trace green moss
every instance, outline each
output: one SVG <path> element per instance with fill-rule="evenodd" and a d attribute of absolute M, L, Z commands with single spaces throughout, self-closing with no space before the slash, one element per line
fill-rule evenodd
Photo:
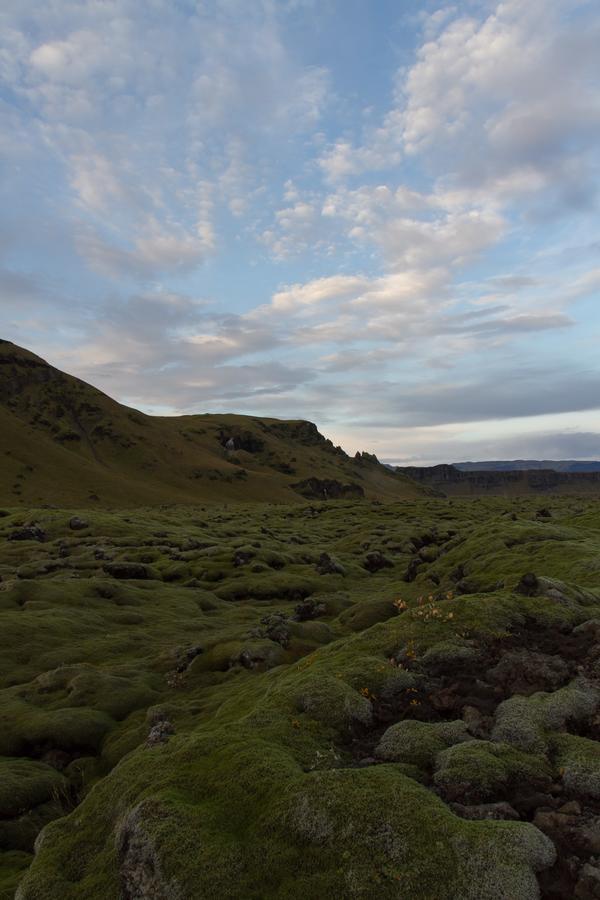
<path fill-rule="evenodd" d="M 567 686 L 552 693 L 538 693 L 528 697 L 513 696 L 498 707 L 492 736 L 494 740 L 505 741 L 523 750 L 538 753 L 545 752 L 548 747 L 548 732 L 562 729 L 568 721 L 576 723 L 584 720 L 593 714 L 600 706 L 600 688 L 584 679 L 576 679 Z"/>
<path fill-rule="evenodd" d="M 600 800 L 600 755 L 597 741 L 569 734 L 557 734 L 552 737 L 552 748 L 555 765 L 567 790 L 583 798 L 589 797 Z"/>
<path fill-rule="evenodd" d="M 535 871 L 550 864 L 553 850 L 539 831 L 521 822 L 469 822 L 455 817 L 431 786 L 446 798 L 493 799 L 516 784 L 530 790 L 552 775 L 543 756 L 519 749 L 521 744 L 549 754 L 565 778 L 595 778 L 588 745 L 570 746 L 559 730 L 590 715 L 594 691 L 580 681 L 552 694 L 513 699 L 500 706 L 494 741 L 463 741 L 463 724 L 412 722 L 406 691 L 435 693 L 438 675 L 486 672 L 489 646 L 511 646 L 523 629 L 547 634 L 598 617 L 600 515 L 592 504 L 577 514 L 571 501 L 554 502 L 552 527 L 534 522 L 535 502 L 520 501 L 516 524 L 501 513 L 513 507 L 502 500 L 450 504 L 434 499 L 370 507 L 368 503 L 187 507 L 85 511 L 90 532 L 65 532 L 71 510 L 24 510 L 0 519 L 0 720 L 0 753 L 34 764 L 40 756 L 61 766 L 75 810 L 45 827 L 40 848 L 21 889 L 22 900 L 100 900 L 121 895 L 123 879 L 129 877 L 132 895 L 268 898 L 340 897 L 534 900 L 537 895 Z M 64 811 L 50 798 L 5 822 L 2 841 L 29 849 L 37 830 Z M 129 582 L 106 577 L 103 557 L 141 561 L 160 572 L 164 580 Z M 394 761 L 357 768 L 356 753 L 371 753 L 383 721 L 393 721 L 396 709 L 403 722 L 388 729 Z M 292 637 L 287 649 L 265 638 L 261 617 L 282 612 Z M 401 580 L 424 534 L 444 550 L 434 560 L 423 553 L 415 582 Z M 49 540 L 25 545 L 1 539 L 27 521 L 39 521 Z M 318 576 L 314 567 L 324 549 L 344 565 L 343 591 L 331 593 L 337 576 Z M 314 621 L 293 622 L 294 608 L 303 595 L 326 605 L 326 615 Z M 390 556 L 396 565 L 373 576 L 360 566 L 369 545 Z M 522 573 L 533 568 L 543 583 L 543 592 L 531 597 L 512 592 Z M 449 598 L 459 565 L 485 592 Z M 172 730 L 163 744 L 145 746 L 150 728 L 167 719 Z M 249 565 L 234 565 L 239 548 L 256 553 Z M 15 570 L 30 565 L 37 577 L 15 582 Z M 19 867 L 6 867 L 13 893 Z M 402 596 L 407 608 L 399 613 L 393 602 Z M 410 648 L 402 669 L 395 663 Z"/>
<path fill-rule="evenodd" d="M 460 721 L 439 723 L 426 723 L 413 720 L 404 720 L 392 726 L 386 730 L 375 750 L 376 756 L 384 760 L 413 764 L 421 768 L 432 766 L 436 756 L 449 746 L 462 741 L 471 740 L 464 722 Z"/>
<path fill-rule="evenodd" d="M 452 746 L 437 755 L 434 778 L 435 783 L 449 799 L 460 799 L 481 801 L 494 799 L 511 782 L 534 783 L 541 778 L 550 778 L 550 769 L 543 757 L 525 753 L 505 744 L 476 740 L 472 740 Z"/>
<path fill-rule="evenodd" d="M 20 880 L 30 864 L 32 858 L 31 854 L 21 851 L 13 851 L 3 852 L 0 848 L 0 900 L 13 900 L 15 892 Z"/>
<path fill-rule="evenodd" d="M 13 818 L 53 798 L 66 788 L 66 780 L 59 772 L 44 763 L 26 759 L 0 757 L 0 818 Z"/>
<path fill-rule="evenodd" d="M 381 599 L 365 600 L 358 603 L 346 610 L 339 616 L 339 620 L 342 625 L 354 631 L 362 631 L 379 622 L 385 621 L 398 614 L 393 602 L 392 598 L 386 599 Z"/>

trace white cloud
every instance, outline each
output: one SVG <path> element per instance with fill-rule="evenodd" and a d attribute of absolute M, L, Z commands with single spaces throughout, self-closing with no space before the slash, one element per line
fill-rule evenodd
<path fill-rule="evenodd" d="M 315 126 L 329 97 L 328 72 L 323 66 L 301 65 L 286 49 L 280 19 L 283 11 L 265 1 L 251 6 L 219 0 L 186 6 L 155 0 L 141 8 L 134 0 L 85 0 L 81 3 L 59 0 L 41 8 L 34 0 L 10 1 L 0 13 L 0 77 L 29 111 L 27 143 L 39 145 L 41 152 L 52 153 L 62 165 L 81 219 L 76 244 L 95 268 L 107 272 L 128 273 L 190 269 L 202 263 L 215 250 L 218 215 L 223 209 L 241 219 L 264 189 L 263 161 L 255 141 L 272 148 Z M 37 27 L 29 27 L 33 15 Z"/>
<path fill-rule="evenodd" d="M 303 284 L 297 284 L 284 288 L 273 295 L 272 306 L 274 310 L 287 310 L 296 311 L 306 307 L 316 306 L 325 302 L 347 298 L 354 295 L 368 284 L 368 280 L 360 276 L 353 276 L 337 275 L 319 279 Z"/>

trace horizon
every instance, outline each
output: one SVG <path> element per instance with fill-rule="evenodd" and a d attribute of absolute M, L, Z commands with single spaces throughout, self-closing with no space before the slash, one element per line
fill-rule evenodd
<path fill-rule="evenodd" d="M 7 0 L 0 14 L 0 103 L 3 200 L 0 224 L 0 303 L 5 337 L 130 406 L 159 415 L 219 412 L 307 419 L 350 453 L 364 449 L 398 465 L 525 459 L 589 461 L 600 458 L 599 288 L 600 9 L 589 0 L 425 2 L 367 4 L 364 0 L 262 0 L 250 9 L 239 0 L 140 4 L 132 0 L 57 0 L 42 10 L 34 0 Z"/>

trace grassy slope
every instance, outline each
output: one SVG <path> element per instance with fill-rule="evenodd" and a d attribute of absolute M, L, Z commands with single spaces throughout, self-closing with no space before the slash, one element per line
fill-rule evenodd
<path fill-rule="evenodd" d="M 535 871 L 553 864 L 550 842 L 527 821 L 465 821 L 452 812 L 446 794 L 469 779 L 489 799 L 516 779 L 546 777 L 568 786 L 568 778 L 581 778 L 582 753 L 593 778 L 600 775 L 596 742 L 539 730 L 542 749 L 518 750 L 519 734 L 465 744 L 424 760 L 423 753 L 364 768 L 356 765 L 360 741 L 378 740 L 382 728 L 371 718 L 390 702 L 398 719 L 430 721 L 423 711 L 439 686 L 431 674 L 447 668 L 451 684 L 465 662 L 494 648 L 499 659 L 525 626 L 530 644 L 547 628 L 565 642 L 573 626 L 600 616 L 600 518 L 594 504 L 552 497 L 552 519 L 537 520 L 535 502 L 417 500 L 380 506 L 364 503 L 152 509 L 123 512 L 83 511 L 89 527 L 73 532 L 67 524 L 75 510 L 14 510 L 0 522 L 0 615 L 3 639 L 0 660 L 0 767 L 9 783 L 0 828 L 2 898 L 7 900 L 29 863 L 35 830 L 81 801 L 71 814 L 50 824 L 18 896 L 23 900 L 102 900 L 120 896 L 180 898 L 421 898 L 425 900 L 533 900 L 539 896 Z M 261 618 L 278 611 L 291 615 L 298 598 L 307 594 L 326 604 L 315 621 L 290 623 L 287 647 L 271 639 Z M 527 598 L 514 590 L 522 574 L 528 571 L 580 585 Z M 149 579 L 118 581 L 103 571 L 110 559 L 146 564 Z M 5 540 L 16 526 L 30 520 L 37 520 L 48 536 L 44 543 Z M 151 724 L 163 718 L 173 723 L 175 735 L 154 749 L 144 746 Z M 324 548 L 343 566 L 343 573 L 320 575 L 316 567 Z M 365 566 L 372 552 L 381 551 L 390 565 L 372 575 Z M 240 663 L 244 649 L 264 662 L 249 670 Z M 190 647 L 203 647 L 185 671 L 177 672 Z M 466 691 L 491 663 L 483 661 L 477 675 L 470 671 Z M 539 702 L 534 699 L 524 722 L 536 721 Z M 392 602 L 401 596 L 407 607 L 399 614 Z M 559 701 L 569 711 L 569 694 Z"/>
<path fill-rule="evenodd" d="M 368 498 L 395 499 L 420 496 L 425 491 L 403 476 L 394 475 L 377 463 L 351 459 L 319 434 L 310 423 L 231 415 L 203 415 L 153 418 L 123 406 L 87 384 L 53 368 L 34 355 L 7 342 L 0 342 L 0 503 L 116 506 L 207 501 L 251 501 L 298 502 L 301 498 L 290 486 L 310 477 L 360 484 Z M 251 444 L 252 452 L 242 449 L 228 454 L 222 444 L 229 435 Z"/>

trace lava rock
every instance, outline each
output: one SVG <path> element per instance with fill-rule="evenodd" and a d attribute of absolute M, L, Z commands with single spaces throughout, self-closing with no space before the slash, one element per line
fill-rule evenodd
<path fill-rule="evenodd" d="M 326 614 L 326 605 L 313 598 L 307 598 L 298 604 L 297 604 L 294 610 L 294 617 L 299 622 L 311 620 Z"/>
<path fill-rule="evenodd" d="M 505 653 L 498 664 L 487 672 L 487 678 L 494 683 L 499 685 L 512 694 L 518 693 L 527 696 L 539 691 L 547 692 L 556 690 L 565 683 L 569 675 L 569 669 L 567 664 L 561 657 L 523 650 L 516 650 Z"/>
<path fill-rule="evenodd" d="M 515 589 L 515 592 L 527 596 L 535 596 L 538 588 L 538 579 L 536 575 L 532 573 L 527 573 L 523 575 Z"/>
<path fill-rule="evenodd" d="M 371 573 L 377 572 L 385 568 L 389 568 L 393 567 L 393 563 L 379 551 L 375 550 L 368 553 L 363 562 L 363 568 L 364 568 Z"/>
<path fill-rule="evenodd" d="M 161 744 L 167 743 L 170 738 L 175 732 L 173 725 L 167 720 L 162 720 L 153 725 L 146 741 L 146 746 L 149 748 L 155 747 Z"/>
<path fill-rule="evenodd" d="M 520 819 L 519 813 L 507 802 L 497 802 L 474 805 L 465 805 L 458 803 L 451 803 L 450 806 L 455 813 L 462 818 L 472 820 L 511 820 L 516 821 Z"/>
<path fill-rule="evenodd" d="M 35 524 L 31 524 L 23 527 L 10 533 L 8 536 L 8 541 L 33 541 L 44 542 L 46 539 L 46 533 L 41 527 Z"/>
<path fill-rule="evenodd" d="M 69 521 L 69 528 L 72 530 L 81 530 L 89 527 L 89 523 L 85 520 L 77 516 L 73 516 Z"/>
<path fill-rule="evenodd" d="M 129 562 L 116 562 L 114 563 L 108 563 L 103 566 L 103 570 L 109 575 L 117 579 L 124 580 L 146 580 L 151 578 L 151 572 L 147 565 L 139 563 Z"/>
<path fill-rule="evenodd" d="M 341 563 L 333 557 L 328 554 L 327 552 L 322 553 L 316 566 L 317 573 L 321 575 L 336 574 L 345 575 L 345 570 Z"/>

